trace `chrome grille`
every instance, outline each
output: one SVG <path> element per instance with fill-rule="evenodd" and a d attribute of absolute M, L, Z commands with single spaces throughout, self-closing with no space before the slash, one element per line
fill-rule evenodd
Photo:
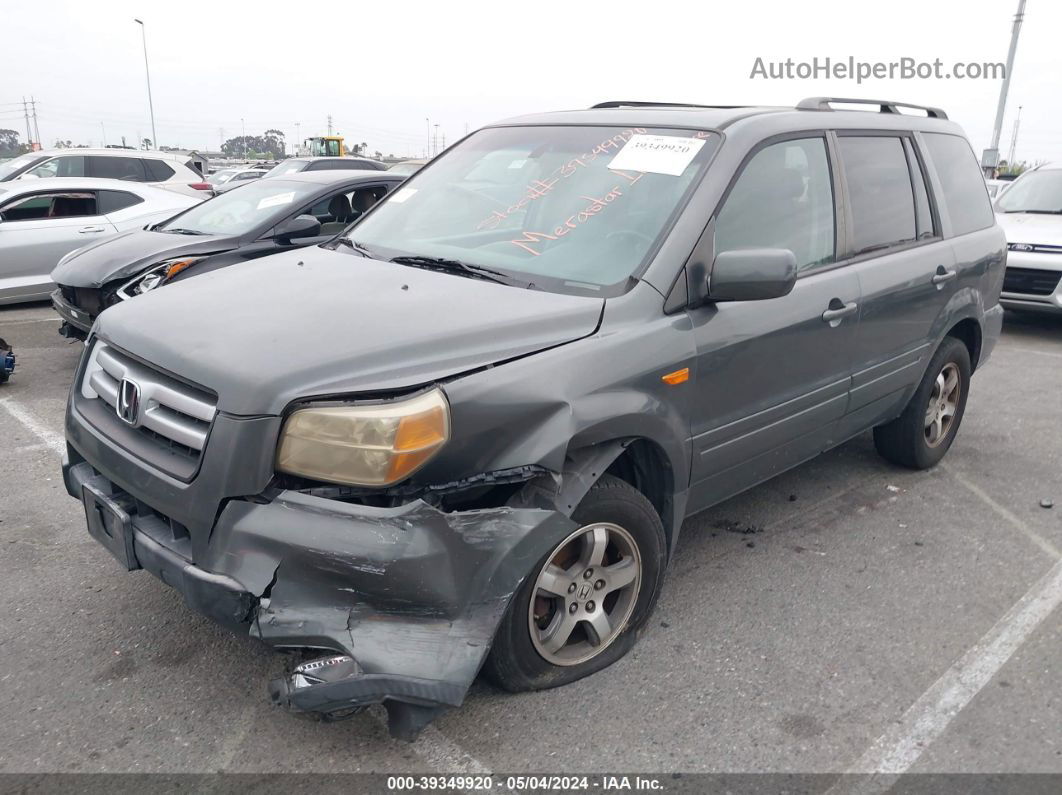
<path fill-rule="evenodd" d="M 138 407 L 132 420 L 122 417 L 126 424 L 140 430 L 159 444 L 177 445 L 196 457 L 205 446 L 211 423 L 216 413 L 216 403 L 212 396 L 137 361 L 104 342 L 97 342 L 91 351 L 81 385 L 81 394 L 85 399 L 102 401 L 118 416 L 119 393 L 123 380 L 133 382 L 139 389 Z"/>

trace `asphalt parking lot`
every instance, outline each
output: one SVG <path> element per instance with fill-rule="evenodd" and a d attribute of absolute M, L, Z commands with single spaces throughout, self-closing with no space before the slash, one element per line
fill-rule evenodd
<path fill-rule="evenodd" d="M 605 672 L 564 688 L 514 697 L 477 681 L 464 707 L 440 718 L 414 745 L 391 740 L 373 710 L 333 725 L 299 719 L 270 706 L 265 683 L 282 669 L 281 659 L 250 639 L 234 636 L 187 609 L 177 594 L 144 572 L 126 573 L 85 533 L 80 505 L 65 495 L 58 466 L 65 398 L 80 347 L 60 338 L 50 306 L 0 307 L 0 335 L 13 344 L 20 362 L 11 382 L 0 388 L 0 665 L 5 720 L 0 721 L 0 770 L 7 772 L 486 772 L 839 772 L 864 769 L 927 772 L 1062 772 L 1062 557 L 1062 320 L 1010 316 L 992 361 L 976 375 L 960 436 L 942 465 L 926 474 L 899 470 L 877 458 L 869 434 L 687 522 L 659 607 L 637 648 Z"/>

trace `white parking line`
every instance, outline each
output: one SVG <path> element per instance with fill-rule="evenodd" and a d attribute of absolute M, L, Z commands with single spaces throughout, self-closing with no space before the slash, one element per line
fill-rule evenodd
<path fill-rule="evenodd" d="M 447 737 L 433 725 L 429 725 L 422 732 L 413 746 L 413 750 L 435 769 L 449 773 L 469 776 L 490 774 L 490 769 Z"/>
<path fill-rule="evenodd" d="M 1054 351 L 1046 351 L 1019 346 L 1009 345 L 997 345 L 997 350 L 1010 351 L 1040 355 L 1055 358 L 1062 358 L 1062 354 Z"/>
<path fill-rule="evenodd" d="M 3 326 L 12 325 L 33 323 L 46 322 L 58 322 L 62 319 L 58 317 L 49 317 L 47 318 L 25 319 L 3 321 Z"/>
<path fill-rule="evenodd" d="M 919 758 L 927 746 L 941 735 L 953 719 L 999 671 L 1021 645 L 1062 601 L 1062 560 L 1060 560 L 955 664 L 944 673 L 907 711 L 900 720 L 881 736 L 847 772 L 855 774 L 880 774 L 874 777 L 851 780 L 842 779 L 830 792 L 881 792 L 891 787 L 895 777 L 909 770 Z"/>
<path fill-rule="evenodd" d="M 61 456 L 66 450 L 64 437 L 48 428 L 28 410 L 12 398 L 2 398 L 0 402 L 0 408 L 6 410 L 8 414 L 41 440 L 46 446 Z"/>
<path fill-rule="evenodd" d="M 952 467 L 946 464 L 941 467 L 953 478 L 976 496 L 990 508 L 1010 524 L 1017 529 L 1038 547 L 1056 559 L 1062 557 L 1062 552 L 1052 543 L 1035 532 L 1022 520 L 1006 508 L 998 503 L 978 486 L 964 477 Z"/>
<path fill-rule="evenodd" d="M 489 775 L 491 772 L 489 768 L 447 737 L 434 725 L 429 724 L 421 732 L 416 741 L 409 746 L 420 757 L 431 766 L 433 772 L 470 776 L 475 775 Z M 388 722 L 386 712 L 380 707 L 371 712 L 378 722 L 386 729 Z"/>

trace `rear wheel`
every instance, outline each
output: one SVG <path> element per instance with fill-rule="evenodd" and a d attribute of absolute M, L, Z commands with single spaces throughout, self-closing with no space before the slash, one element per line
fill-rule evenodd
<path fill-rule="evenodd" d="M 877 450 L 886 459 L 897 464 L 916 469 L 926 469 L 932 467 L 942 459 L 954 440 L 963 416 L 969 389 L 971 370 L 969 351 L 963 342 L 953 337 L 946 337 L 932 359 L 920 384 L 903 413 L 892 422 L 874 429 L 874 439 Z"/>
<path fill-rule="evenodd" d="M 606 474 L 591 489 L 571 516 L 580 526 L 538 562 L 514 597 L 496 635 L 484 672 L 495 682 L 509 691 L 535 690 L 567 684 L 614 663 L 633 646 L 656 601 L 663 577 L 666 552 L 662 522 L 649 501 L 628 483 Z"/>

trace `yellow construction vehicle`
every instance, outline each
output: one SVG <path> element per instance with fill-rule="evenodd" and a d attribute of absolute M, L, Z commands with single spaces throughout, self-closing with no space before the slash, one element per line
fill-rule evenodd
<path fill-rule="evenodd" d="M 329 135 L 306 138 L 298 155 L 316 157 L 320 156 L 337 157 L 346 156 L 343 137 Z"/>

